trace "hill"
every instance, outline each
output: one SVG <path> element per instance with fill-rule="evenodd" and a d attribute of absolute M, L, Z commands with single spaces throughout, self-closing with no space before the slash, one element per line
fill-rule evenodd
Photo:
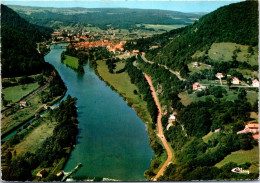
<path fill-rule="evenodd" d="M 138 28 L 139 24 L 143 24 L 178 25 L 190 25 L 201 16 L 201 13 L 185 13 L 173 11 L 159 10 L 128 9 L 126 8 L 66 8 L 49 8 L 39 7 L 17 6 L 8 6 L 17 12 L 24 18 L 28 20 L 29 22 L 58 29 L 65 26 L 73 26 L 80 27 L 87 26 L 98 27 L 104 30 L 111 27 L 121 29 Z"/>
<path fill-rule="evenodd" d="M 257 179 L 259 174 L 258 165 L 255 161 L 245 158 L 253 154 L 258 157 L 258 152 L 252 150 L 258 148 L 258 133 L 239 133 L 246 125 L 257 121 L 251 114 L 258 115 L 258 87 L 253 85 L 253 81 L 258 81 L 258 2 L 250 2 L 246 1 L 222 7 L 217 10 L 202 17 L 192 25 L 149 38 L 130 41 L 125 47 L 130 50 L 139 50 L 146 53 L 138 57 L 134 64 L 143 72 L 148 74 L 152 79 L 163 110 L 162 123 L 166 140 L 171 144 L 174 152 L 174 160 L 167 168 L 163 175 L 156 180 L 162 181 L 221 180 L 249 180 Z M 153 179 L 157 172 L 157 167 L 152 166 L 145 174 L 149 180 Z M 250 170 L 250 174 L 235 174 L 230 170 L 237 167 Z M 169 116 L 176 114 L 177 120 L 172 123 Z M 243 152 L 244 156 L 237 160 L 235 155 Z M 235 83 L 235 78 L 240 81 Z M 221 79 L 215 77 L 219 75 Z"/>
<path fill-rule="evenodd" d="M 50 38 L 50 34 L 52 31 L 52 29 L 34 25 L 22 18 L 15 12 L 11 9 L 4 5 L 1 5 L 1 21 L 2 49 L 2 77 L 12 77 L 16 76 L 29 75 L 38 73 L 42 70 L 44 62 L 43 56 L 39 54 L 36 48 L 36 43 Z"/>
<path fill-rule="evenodd" d="M 246 1 L 246 2 L 237 3 L 222 7 L 213 12 L 206 15 L 202 17 L 192 25 L 184 28 L 180 31 L 174 30 L 171 35 L 171 39 L 169 39 L 156 50 L 149 51 L 147 58 L 156 62 L 166 65 L 174 70 L 181 70 L 183 75 L 187 74 L 188 71 L 186 65 L 192 61 L 192 55 L 197 51 L 203 51 L 207 53 L 213 43 L 227 42 L 231 42 L 244 45 L 258 46 L 258 7 L 257 2 L 251 2 Z M 156 44 L 160 46 L 160 41 Z"/>

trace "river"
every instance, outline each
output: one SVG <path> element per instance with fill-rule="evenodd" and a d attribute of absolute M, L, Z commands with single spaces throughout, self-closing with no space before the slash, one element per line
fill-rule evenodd
<path fill-rule="evenodd" d="M 84 66 L 85 74 L 81 76 L 71 69 L 60 62 L 60 58 L 61 52 L 65 49 L 52 49 L 49 54 L 45 56 L 45 61 L 53 65 L 59 73 L 68 90 L 66 95 L 78 98 L 77 105 L 78 109 L 79 133 L 77 137 L 77 143 L 64 169 L 65 173 L 71 170 L 79 163 L 83 165 L 73 176 L 73 180 L 83 181 L 90 177 L 99 177 L 124 181 L 145 181 L 144 173 L 150 166 L 151 160 L 155 157 L 149 143 L 149 138 L 145 123 L 139 118 L 134 110 L 126 104 L 122 97 L 117 93 L 112 90 L 101 80 L 100 80 L 91 67 L 87 64 Z"/>

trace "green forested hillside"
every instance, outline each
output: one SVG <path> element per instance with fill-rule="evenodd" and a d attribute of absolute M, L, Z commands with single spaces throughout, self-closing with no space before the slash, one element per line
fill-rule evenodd
<path fill-rule="evenodd" d="M 37 52 L 36 47 L 36 42 L 44 40 L 50 38 L 51 29 L 33 25 L 19 16 L 18 14 L 6 6 L 1 4 L 1 20 L 2 52 L 2 77 L 11 77 L 18 76 L 35 74 L 40 72 L 42 68 L 44 61 L 43 57 Z"/>
<path fill-rule="evenodd" d="M 205 51 L 207 52 L 212 44 L 212 43 L 217 42 L 232 42 L 244 45 L 248 45 L 255 46 L 258 44 L 258 7 L 257 2 L 247 1 L 243 2 L 229 5 L 229 6 L 219 8 L 219 9 L 202 17 L 199 21 L 196 22 L 192 25 L 183 29 L 182 33 L 178 33 L 175 29 L 175 35 L 173 39 L 168 41 L 165 46 L 149 52 L 147 58 L 166 65 L 175 70 L 182 70 L 184 75 L 188 72 L 187 69 L 186 64 L 190 63 L 192 59 L 191 56 L 198 50 Z"/>
<path fill-rule="evenodd" d="M 140 39 L 130 42 L 125 46 L 130 50 L 138 49 L 145 52 L 146 59 L 156 63 L 147 62 L 139 56 L 135 64 L 139 69 L 151 76 L 163 109 L 169 113 L 162 117 L 162 122 L 165 137 L 174 150 L 174 158 L 162 176 L 156 180 L 163 181 L 218 180 L 244 180 L 257 179 L 259 172 L 257 168 L 259 164 L 242 157 L 239 162 L 232 157 L 220 166 L 215 166 L 232 152 L 242 151 L 246 154 L 259 145 L 252 133 L 236 133 L 244 129 L 246 124 L 258 122 L 250 114 L 258 115 L 258 88 L 252 86 L 252 81 L 258 77 L 251 73 L 258 72 L 258 65 L 257 61 L 258 53 L 258 2 L 246 1 L 219 8 L 215 11 L 204 16 L 192 25 L 163 34 L 144 39 Z M 168 119 L 174 110 L 177 114 L 177 122 L 173 122 L 173 127 L 166 128 L 170 123 Z M 251 172 L 248 174 L 237 174 L 230 171 L 236 167 L 241 167 Z M 152 166 L 150 170 L 146 171 L 146 176 L 152 180 L 157 170 Z M 221 81 L 217 79 L 216 75 L 219 71 L 224 75 Z M 231 83 L 234 77 L 241 79 L 239 84 Z M 199 82 L 200 89 L 193 88 L 195 82 Z M 181 80 L 177 77 L 179 73 L 173 71 L 180 71 L 180 75 L 185 79 Z M 152 45 L 159 48 L 151 49 Z M 185 104 L 183 100 L 190 102 Z M 205 141 L 206 136 L 209 140 Z"/>
<path fill-rule="evenodd" d="M 36 7 L 16 6 L 9 6 L 17 12 L 24 18 L 33 23 L 50 27 L 57 29 L 63 26 L 71 26 L 75 27 L 82 26 L 93 26 L 98 27 L 105 30 L 110 27 L 122 29 L 137 28 L 137 24 L 150 24 L 173 25 L 189 25 L 194 22 L 194 19 L 198 19 L 202 14 L 189 13 L 185 13 L 173 11 L 159 10 L 151 10 L 119 8 L 53 8 Z"/>

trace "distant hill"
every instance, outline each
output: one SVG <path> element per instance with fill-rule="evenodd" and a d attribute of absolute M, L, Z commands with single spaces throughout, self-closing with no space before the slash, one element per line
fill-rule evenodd
<path fill-rule="evenodd" d="M 42 25 L 54 28 L 60 28 L 60 26 L 85 26 L 89 25 L 98 27 L 102 29 L 106 29 L 110 26 L 114 28 L 137 28 L 136 24 L 151 24 L 174 25 L 189 25 L 199 18 L 200 18 L 203 13 L 185 13 L 174 11 L 159 10 L 139 9 L 115 8 L 90 8 L 92 9 L 84 8 L 48 8 L 40 7 L 18 6 L 8 6 L 13 9 L 30 22 L 35 24 Z"/>
<path fill-rule="evenodd" d="M 166 34 L 155 36 L 156 39 L 150 38 L 150 45 L 161 44 L 161 48 L 154 50 L 143 50 L 149 52 L 147 56 L 150 59 L 156 62 L 168 65 L 171 68 L 175 70 L 184 70 L 186 65 L 192 61 L 191 56 L 197 51 L 207 51 L 214 42 L 231 42 L 244 45 L 258 46 L 258 2 L 246 1 L 245 2 L 241 2 L 222 7 L 213 12 L 202 17 L 192 25 L 179 30 L 174 30 Z M 142 48 L 146 48 L 149 46 L 142 46 Z M 163 40 L 162 45 L 159 39 Z M 149 44 L 149 38 L 146 44 Z M 153 41 L 157 39 L 157 43 Z"/>
<path fill-rule="evenodd" d="M 22 18 L 15 12 L 11 9 L 4 5 L 1 5 L 1 18 L 2 54 L 2 77 L 10 77 L 26 75 L 35 74 L 40 72 L 44 63 L 43 55 L 40 55 L 36 49 L 36 42 L 42 41 L 49 38 L 52 31 L 52 29 L 34 25 L 30 23 Z"/>

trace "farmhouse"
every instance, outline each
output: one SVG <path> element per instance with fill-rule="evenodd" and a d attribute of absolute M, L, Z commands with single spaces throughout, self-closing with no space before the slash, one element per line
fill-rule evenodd
<path fill-rule="evenodd" d="M 259 81 L 256 79 L 255 78 L 252 82 L 252 86 L 255 87 L 259 87 Z"/>
<path fill-rule="evenodd" d="M 201 91 L 202 89 L 199 82 L 195 82 L 192 86 L 193 90 L 196 91 Z"/>
<path fill-rule="evenodd" d="M 141 52 L 138 50 L 133 50 L 132 53 L 135 54 L 139 54 Z"/>
<path fill-rule="evenodd" d="M 232 81 L 233 84 L 239 84 L 240 82 L 240 80 L 236 77 L 234 77 Z"/>
<path fill-rule="evenodd" d="M 222 73 L 217 73 L 216 76 L 219 80 L 220 79 L 224 77 Z"/>
<path fill-rule="evenodd" d="M 199 66 L 198 62 L 194 62 L 193 65 L 193 67 L 198 67 Z"/>
<path fill-rule="evenodd" d="M 20 103 L 19 103 L 21 107 L 24 107 L 28 105 L 26 101 L 20 101 Z"/>
<path fill-rule="evenodd" d="M 237 132 L 237 134 L 246 133 L 250 133 L 255 134 L 253 135 L 254 139 L 258 140 L 259 132 L 259 124 L 257 123 L 248 123 L 243 130 Z"/>

